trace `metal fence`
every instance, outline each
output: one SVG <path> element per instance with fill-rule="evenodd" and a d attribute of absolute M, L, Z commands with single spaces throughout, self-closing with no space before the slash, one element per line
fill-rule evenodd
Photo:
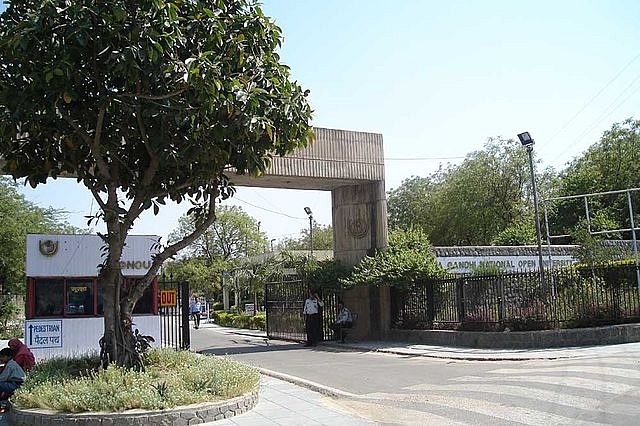
<path fill-rule="evenodd" d="M 404 329 L 451 329 L 483 331 L 500 331 L 508 329 L 516 331 L 564 328 L 574 328 L 627 323 L 640 321 L 640 291 L 636 283 L 637 267 L 633 265 L 604 265 L 595 267 L 568 268 L 561 270 L 547 271 L 542 280 L 538 272 L 507 273 L 489 276 L 449 276 L 420 283 L 406 290 L 391 289 L 391 309 L 392 327 Z"/>
<path fill-rule="evenodd" d="M 298 275 L 285 275 L 279 280 L 265 284 L 266 329 L 268 338 L 297 341 L 306 341 L 305 322 L 303 313 L 304 302 L 308 295 L 309 285 L 304 278 Z M 323 335 L 323 340 L 330 340 L 334 338 L 330 326 L 333 322 L 337 313 L 338 294 L 328 290 L 319 290 L 324 306 L 321 310 L 321 316 Z"/>
<path fill-rule="evenodd" d="M 175 305 L 163 307 L 159 307 L 160 330 L 161 346 L 177 349 L 188 350 L 190 346 L 189 309 L 189 285 L 187 281 L 182 282 L 159 280 L 158 285 L 159 291 L 167 290 L 175 292 L 177 299 Z"/>

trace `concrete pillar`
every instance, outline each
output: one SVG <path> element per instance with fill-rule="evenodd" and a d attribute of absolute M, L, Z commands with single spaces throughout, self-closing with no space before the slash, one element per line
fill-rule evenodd
<path fill-rule="evenodd" d="M 334 257 L 347 265 L 354 265 L 367 255 L 372 255 L 376 249 L 381 249 L 387 246 L 388 240 L 386 199 L 384 187 L 384 181 L 375 181 L 363 184 L 339 187 L 332 190 L 333 223 L 334 239 Z"/>
<path fill-rule="evenodd" d="M 352 266 L 357 264 L 363 257 L 374 254 L 376 250 L 385 248 L 388 243 L 386 197 L 384 187 L 384 181 L 376 181 L 363 184 L 339 187 L 332 191 L 334 243 L 334 257 L 346 265 Z M 345 305 L 353 311 L 358 313 L 358 318 L 352 337 L 356 339 L 378 339 L 385 338 L 388 334 L 389 322 L 388 287 L 357 287 L 345 293 L 344 298 Z"/>

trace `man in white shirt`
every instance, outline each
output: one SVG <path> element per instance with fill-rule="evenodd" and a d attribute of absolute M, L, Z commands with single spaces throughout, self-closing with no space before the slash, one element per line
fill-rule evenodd
<path fill-rule="evenodd" d="M 195 329 L 198 329 L 200 324 L 200 320 L 201 304 L 199 301 L 198 297 L 195 297 L 193 301 L 190 306 L 190 312 L 192 316 L 193 316 Z"/>
<path fill-rule="evenodd" d="M 305 324 L 307 339 L 305 346 L 316 346 L 321 337 L 320 308 L 324 306 L 323 302 L 319 297 L 317 292 L 309 290 L 309 296 L 305 301 L 303 312 L 305 316 Z"/>

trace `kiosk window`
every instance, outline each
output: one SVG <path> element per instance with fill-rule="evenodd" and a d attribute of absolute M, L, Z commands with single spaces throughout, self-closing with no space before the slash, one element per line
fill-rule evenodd
<path fill-rule="evenodd" d="M 81 280 L 77 281 L 73 280 L 66 280 L 66 315 L 94 315 L 94 301 L 93 280 Z"/>
<path fill-rule="evenodd" d="M 35 316 L 61 316 L 64 303 L 64 281 L 61 279 L 37 279 L 34 283 L 35 305 Z"/>
<path fill-rule="evenodd" d="M 134 307 L 133 312 L 135 314 L 149 314 L 153 313 L 153 293 L 154 295 L 153 282 L 145 289 L 143 294 L 141 298 L 139 299 Z"/>

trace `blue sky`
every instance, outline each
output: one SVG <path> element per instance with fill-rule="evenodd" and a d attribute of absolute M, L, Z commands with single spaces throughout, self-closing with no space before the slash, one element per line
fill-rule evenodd
<path fill-rule="evenodd" d="M 598 140 L 610 125 L 630 117 L 640 118 L 640 8 L 640 1 L 408 1 L 264 0 L 263 9 L 283 30 L 282 60 L 292 68 L 293 78 L 310 91 L 315 126 L 382 133 L 384 139 L 387 189 L 395 188 L 412 175 L 426 176 L 443 163 L 456 163 L 473 150 L 479 150 L 492 135 L 514 138 L 520 132 L 529 131 L 536 141 L 535 154 L 541 165 L 559 169 Z M 310 206 L 319 224 L 331 224 L 330 192 L 240 188 L 233 203 L 240 205 L 260 222 L 269 239 L 296 235 L 309 224 L 302 207 Z M 89 196 L 74 181 L 56 181 L 37 190 L 24 189 L 27 198 L 44 207 L 51 205 L 69 211 L 69 221 L 82 227 L 84 215 L 96 209 Z M 145 216 L 134 228 L 134 233 L 168 235 L 186 208 L 178 206 L 163 212 L 159 217 Z"/>

